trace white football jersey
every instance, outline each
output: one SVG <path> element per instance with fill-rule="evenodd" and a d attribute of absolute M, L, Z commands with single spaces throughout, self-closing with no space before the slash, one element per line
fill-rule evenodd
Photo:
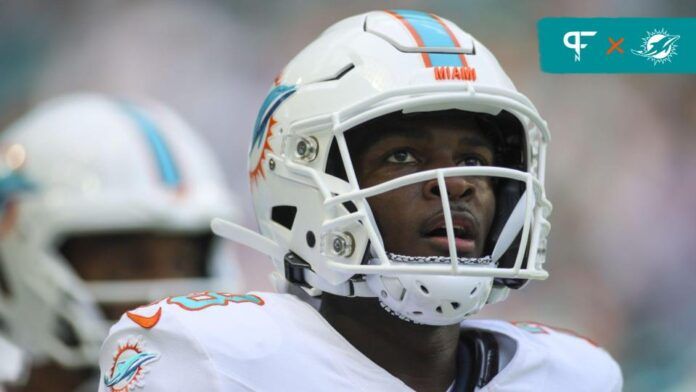
<path fill-rule="evenodd" d="M 169 297 L 126 313 L 112 328 L 101 349 L 100 358 L 101 379 L 99 391 L 131 391 L 138 386 L 147 391 L 411 391 L 408 386 L 369 359 L 345 340 L 313 307 L 288 294 L 252 293 L 242 295 L 219 292 L 204 292 L 175 297 Z M 462 329 L 476 328 L 493 332 L 501 348 L 501 371 L 481 391 L 620 391 L 622 383 L 620 369 L 607 353 L 584 340 L 537 324 L 525 323 L 516 325 L 501 321 L 476 320 L 462 322 Z"/>

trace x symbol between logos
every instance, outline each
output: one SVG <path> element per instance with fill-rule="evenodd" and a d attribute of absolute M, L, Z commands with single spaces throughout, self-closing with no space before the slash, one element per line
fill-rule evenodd
<path fill-rule="evenodd" d="M 624 53 L 623 49 L 620 46 L 624 39 L 623 37 L 618 40 L 619 41 L 614 41 L 612 37 L 609 37 L 608 40 L 610 41 L 611 45 L 609 49 L 607 50 L 606 55 L 608 55 L 611 53 L 615 50 L 622 54 Z"/>

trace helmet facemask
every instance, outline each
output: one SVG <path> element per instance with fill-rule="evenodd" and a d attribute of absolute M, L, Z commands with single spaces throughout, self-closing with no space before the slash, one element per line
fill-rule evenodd
<path fill-rule="evenodd" d="M 505 298 L 510 283 L 525 279 L 544 279 L 548 274 L 542 269 L 543 259 L 536 256 L 545 254 L 545 239 L 549 226 L 545 218 L 550 210 L 538 173 L 541 138 L 528 143 L 529 137 L 542 125 L 539 119 L 531 119 L 520 112 L 529 108 L 520 104 L 507 104 L 512 108 L 497 118 L 524 124 L 513 132 L 496 135 L 497 139 L 508 138 L 499 151 L 509 167 L 478 166 L 474 167 L 447 167 L 414 173 L 365 188 L 361 187 L 357 178 L 347 137 L 353 128 L 370 120 L 397 111 L 405 113 L 454 109 L 474 111 L 496 116 L 502 113 L 495 105 L 467 104 L 472 95 L 459 93 L 459 102 L 453 100 L 453 94 L 428 94 L 396 101 L 364 102 L 362 108 L 352 107 L 332 116 L 295 122 L 285 129 L 274 129 L 274 142 L 281 147 L 266 154 L 267 172 L 263 180 L 252 182 L 252 191 L 272 195 L 274 202 L 267 217 L 259 220 L 264 239 L 257 238 L 219 221 L 212 226 L 218 234 L 246 243 L 272 256 L 277 267 L 290 282 L 303 286 L 313 296 L 323 291 L 342 296 L 378 297 L 388 307 L 402 317 L 431 325 L 455 324 L 485 305 Z M 497 217 L 492 224 L 488 243 L 485 248 L 488 253 L 466 258 L 457 256 L 455 228 L 451 219 L 445 221 L 450 253 L 444 255 L 418 255 L 416 259 L 390 255 L 384 246 L 378 223 L 370 207 L 369 198 L 417 183 L 435 181 L 440 191 L 443 216 L 452 216 L 447 194 L 447 183 L 450 179 L 469 176 L 489 177 L 497 191 L 506 194 L 506 217 Z M 408 299 L 407 293 L 419 293 L 417 299 Z M 272 214 L 280 208 L 290 213 Z M 479 102 L 486 93 L 477 91 Z M 342 166 L 336 163 L 336 150 Z M 514 136 L 519 130 L 525 137 Z"/>
<path fill-rule="evenodd" d="M 126 312 L 153 300 L 176 292 L 177 286 L 186 291 L 207 289 L 204 285 L 211 283 L 211 255 L 213 251 L 212 232 L 173 232 L 136 230 L 132 231 L 77 233 L 67 236 L 58 247 L 59 254 L 72 268 L 94 295 L 101 310 L 110 322 L 115 322 Z M 201 287 L 195 287 L 195 282 L 202 283 Z"/>
<path fill-rule="evenodd" d="M 518 222 L 501 233 L 526 188 L 526 183 L 507 172 L 491 173 L 490 168 L 449 166 L 393 178 L 381 183 L 365 183 L 366 166 L 380 165 L 372 159 L 390 148 L 404 143 L 404 133 L 413 133 L 415 138 L 422 138 L 429 123 L 446 127 L 448 123 L 456 123 L 461 127 L 473 127 L 477 132 L 456 131 L 464 138 L 480 145 L 464 147 L 470 164 L 490 165 L 499 168 L 519 170 L 524 167 L 523 138 L 519 124 L 510 113 L 502 112 L 498 116 L 454 110 L 403 114 L 398 112 L 376 118 L 346 131 L 345 137 L 352 165 L 365 196 L 341 202 L 349 206 L 368 204 L 363 213 L 371 219 L 360 220 L 376 227 L 377 240 L 371 238 L 360 263 L 384 271 L 357 275 L 351 279 L 364 279 L 383 305 L 406 319 L 446 323 L 474 313 L 487 301 L 493 280 L 483 274 L 486 268 L 490 274 L 502 262 L 513 263 L 520 247 L 523 224 L 520 214 L 527 207 L 523 202 L 517 210 L 515 218 Z M 339 156 L 338 143 L 333 143 L 327 163 L 327 173 L 347 180 L 346 170 Z M 353 235 L 349 228 L 331 238 L 340 245 L 352 241 Z M 425 198 L 428 205 L 427 212 L 412 208 Z M 479 161 L 478 155 L 482 150 L 491 155 L 488 163 Z M 460 276 L 453 280 L 445 275 L 470 274 L 469 279 Z M 333 243 L 326 247 L 335 254 L 324 254 L 328 257 L 335 256 L 336 250 Z M 438 293 L 444 287 L 454 285 L 459 289 Z M 364 155 L 366 149 L 374 149 L 375 153 Z M 498 198 L 502 200 L 501 206 L 496 206 Z"/>

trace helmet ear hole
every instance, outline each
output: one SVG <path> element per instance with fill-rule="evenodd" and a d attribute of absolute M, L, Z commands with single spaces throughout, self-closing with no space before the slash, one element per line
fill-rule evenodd
<path fill-rule="evenodd" d="M 280 205 L 272 207 L 271 212 L 271 220 L 290 230 L 292 230 L 297 211 L 297 207 L 293 206 L 283 205 Z"/>

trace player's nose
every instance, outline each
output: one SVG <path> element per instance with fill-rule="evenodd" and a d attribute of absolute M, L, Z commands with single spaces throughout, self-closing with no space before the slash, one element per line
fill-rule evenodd
<path fill-rule="evenodd" d="M 447 177 L 445 180 L 445 187 L 447 192 L 448 200 L 453 201 L 463 199 L 467 199 L 473 197 L 476 191 L 474 185 L 464 177 Z M 437 179 L 433 179 L 424 183 L 423 190 L 423 194 L 426 199 L 434 199 L 432 198 L 441 199 L 441 194 L 439 184 Z"/>

